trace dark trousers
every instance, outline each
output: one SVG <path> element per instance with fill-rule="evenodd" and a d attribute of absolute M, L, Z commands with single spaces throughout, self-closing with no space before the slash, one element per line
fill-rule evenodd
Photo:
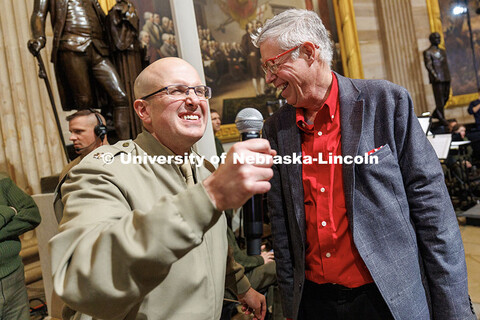
<path fill-rule="evenodd" d="M 66 80 L 73 96 L 75 107 L 70 109 L 84 109 L 94 107 L 98 107 L 94 104 L 92 82 L 92 76 L 98 82 L 107 93 L 112 100 L 114 107 L 128 107 L 128 100 L 120 78 L 114 66 L 108 58 L 100 55 L 91 44 L 85 52 L 63 51 L 58 51 L 58 68 L 67 75 Z"/>
<path fill-rule="evenodd" d="M 303 293 L 298 320 L 362 320 L 366 319 L 373 320 L 388 320 L 393 318 L 386 304 L 374 283 L 351 289 L 333 284 L 319 284 L 306 280 Z"/>

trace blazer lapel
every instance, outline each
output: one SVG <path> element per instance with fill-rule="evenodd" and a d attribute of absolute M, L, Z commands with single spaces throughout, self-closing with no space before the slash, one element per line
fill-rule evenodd
<path fill-rule="evenodd" d="M 361 96 L 361 91 L 350 81 L 352 80 L 336 74 L 338 80 L 339 92 L 339 99 L 341 122 L 341 131 L 342 155 L 345 156 L 347 155 L 356 156 L 358 151 L 359 143 L 361 138 L 363 121 L 364 100 Z M 354 210 L 353 195 L 353 191 L 355 188 L 355 163 L 350 164 L 343 164 L 342 170 L 343 174 L 344 189 L 347 214 L 351 228 L 353 228 L 353 214 Z"/>
<path fill-rule="evenodd" d="M 294 211 L 297 222 L 303 242 L 305 242 L 305 222 L 304 199 L 304 194 L 302 176 L 302 168 L 301 164 L 292 164 L 286 165 L 289 181 L 289 188 Z M 283 141 L 284 151 L 284 155 L 295 156 L 293 155 L 301 156 L 302 151 L 301 148 L 301 137 L 300 132 L 296 124 L 296 112 L 294 107 L 290 106 L 286 117 L 280 117 L 281 122 L 279 127 L 282 128 L 278 133 L 278 142 Z"/>

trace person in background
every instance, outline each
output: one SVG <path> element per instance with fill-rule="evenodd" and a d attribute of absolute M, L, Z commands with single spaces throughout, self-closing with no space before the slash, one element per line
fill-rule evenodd
<path fill-rule="evenodd" d="M 211 118 L 213 131 L 214 131 L 214 135 L 216 150 L 216 152 L 219 157 L 225 152 L 222 143 L 218 137 L 216 135 L 221 129 L 221 118 L 218 112 L 214 109 L 210 109 Z"/>
<path fill-rule="evenodd" d="M 468 113 L 474 116 L 476 126 L 477 130 L 480 129 L 480 87 L 478 90 L 478 98 L 470 102 L 468 109 Z"/>
<path fill-rule="evenodd" d="M 30 310 L 27 292 L 25 285 L 24 268 L 20 254 L 21 249 L 21 242 L 19 237 L 26 232 L 32 230 L 41 223 L 41 217 L 39 211 L 33 199 L 19 188 L 15 184 L 5 173 L 0 172 L 0 293 L 0 319 L 20 319 L 25 320 L 30 319 Z"/>
<path fill-rule="evenodd" d="M 457 148 L 450 149 L 445 163 L 450 172 L 451 176 L 457 184 L 453 184 L 451 188 L 452 195 L 456 196 L 460 199 L 464 199 L 468 201 L 468 197 L 473 191 L 473 194 L 477 195 L 479 190 L 478 184 L 474 180 L 478 178 L 476 166 L 473 163 L 473 157 L 472 159 L 473 149 L 471 143 L 459 145 Z M 452 141 L 470 141 L 466 136 L 466 127 L 460 124 L 456 124 L 452 129 Z"/>
<path fill-rule="evenodd" d="M 314 158 L 323 154 L 321 162 L 308 161 L 294 164 L 274 164 L 268 202 L 277 270 L 277 280 L 281 290 L 284 313 L 288 318 L 305 320 L 320 319 L 384 320 L 397 319 L 477 319 L 469 298 L 464 249 L 455 213 L 446 187 L 441 165 L 415 114 L 412 101 L 406 89 L 384 80 L 349 79 L 331 71 L 333 51 L 331 38 L 318 15 L 313 11 L 289 9 L 270 19 L 253 39 L 254 44 L 259 47 L 266 80 L 280 90 L 287 103 L 266 120 L 262 133 L 280 157 L 299 153 Z M 353 161 L 354 157 L 368 160 Z"/>
<path fill-rule="evenodd" d="M 247 255 L 246 250 L 240 248 L 236 239 L 235 234 L 229 224 L 227 227 L 227 235 L 229 247 L 233 248 L 233 254 L 234 260 L 245 268 L 245 273 L 252 287 L 257 291 L 263 293 L 267 293 L 267 301 L 268 313 L 272 315 L 271 319 L 276 320 L 284 319 L 277 283 L 276 274 L 276 266 L 273 251 L 266 251 L 266 246 L 262 245 L 260 255 L 255 255 L 251 256 Z M 234 299 L 235 297 L 231 290 L 227 287 L 225 293 L 225 297 L 229 299 Z M 229 220 L 228 213 L 226 213 Z"/>
<path fill-rule="evenodd" d="M 462 160 L 462 164 L 468 169 L 472 168 L 472 162 L 471 164 L 472 159 L 473 149 L 469 144 L 465 146 L 461 146 L 459 147 L 462 152 L 457 151 L 457 155 L 452 155 L 453 162 L 454 161 Z M 452 141 L 470 141 L 466 136 L 466 127 L 460 124 L 456 124 L 452 129 Z"/>
<path fill-rule="evenodd" d="M 466 139 L 466 128 L 464 125 L 456 124 L 452 127 L 452 133 L 453 133 L 458 135 L 458 138 L 453 140 L 454 141 L 464 141 L 469 139 Z"/>
<path fill-rule="evenodd" d="M 106 124 L 105 119 L 102 115 L 93 109 L 84 109 L 76 112 L 66 117 L 66 120 L 69 124 L 70 137 L 69 140 L 73 143 L 74 149 L 78 156 L 64 167 L 60 175 L 59 180 L 61 181 L 70 170 L 76 165 L 88 154 L 97 148 L 103 145 L 108 145 Z"/>
<path fill-rule="evenodd" d="M 447 119 L 448 125 L 448 132 L 453 132 L 453 129 L 458 123 L 456 119 L 449 119 L 448 121 Z"/>

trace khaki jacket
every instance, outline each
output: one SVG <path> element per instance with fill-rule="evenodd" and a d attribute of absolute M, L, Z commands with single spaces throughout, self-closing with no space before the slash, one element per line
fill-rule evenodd
<path fill-rule="evenodd" d="M 60 228 L 60 233 L 51 240 L 52 268 L 55 291 L 69 307 L 64 310 L 64 318 L 77 319 L 198 319 L 220 319 L 226 272 L 227 252 L 226 223 L 224 215 L 215 208 L 200 182 L 188 188 L 177 164 L 123 164 L 120 156 L 172 155 L 171 151 L 162 145 L 149 134 L 144 132 L 134 141 L 123 141 L 111 146 L 102 146 L 91 153 L 72 169 L 61 188 L 64 213 Z M 251 286 L 238 265 L 228 272 L 236 277 L 238 293 L 244 293 Z M 202 166 L 196 170 L 197 179 L 202 180 L 211 173 Z M 103 162 L 111 153 L 115 160 L 110 165 Z M 81 316 L 80 312 L 93 317 Z"/>

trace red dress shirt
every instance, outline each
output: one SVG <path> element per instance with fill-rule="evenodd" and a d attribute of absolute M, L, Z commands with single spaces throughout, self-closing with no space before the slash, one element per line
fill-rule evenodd
<path fill-rule="evenodd" d="M 373 282 L 372 278 L 353 242 L 346 211 L 342 169 L 342 164 L 327 164 L 313 161 L 311 165 L 303 163 L 302 177 L 303 181 L 306 224 L 306 279 L 319 284 L 328 283 L 334 283 L 352 288 Z M 313 124 L 306 124 L 304 116 L 304 109 L 299 107 L 296 111 L 296 121 L 302 135 L 302 158 L 304 162 L 307 155 L 314 159 L 329 161 L 329 155 L 341 155 L 341 138 L 340 115 L 338 96 L 338 85 L 336 77 L 332 72 L 333 78 L 330 93 L 324 104 L 317 113 Z"/>

